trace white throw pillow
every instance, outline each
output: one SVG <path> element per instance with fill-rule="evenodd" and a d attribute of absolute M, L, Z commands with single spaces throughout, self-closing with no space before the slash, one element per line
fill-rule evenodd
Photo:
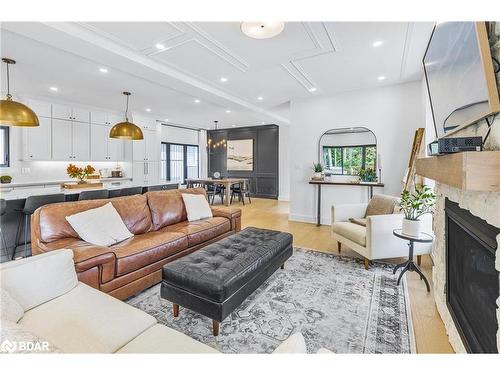
<path fill-rule="evenodd" d="M 210 218 L 214 216 L 213 215 L 207 200 L 205 196 L 201 194 L 181 194 L 185 205 L 188 221 L 194 221 L 206 218 Z"/>
<path fill-rule="evenodd" d="M 66 219 L 77 233 L 81 239 L 92 244 L 102 246 L 110 246 L 133 236 L 126 226 L 111 202 L 103 206 L 85 211 L 72 215 L 66 217 Z"/>
<path fill-rule="evenodd" d="M 0 290 L 0 318 L 2 322 L 8 321 L 16 323 L 24 316 L 24 310 L 20 304 L 12 298 L 8 292 L 2 288 Z"/>
<path fill-rule="evenodd" d="M 303 335 L 299 332 L 295 332 L 297 333 L 292 334 L 289 338 L 282 342 L 273 352 L 273 354 L 288 354 L 292 353 L 297 354 L 307 354 L 307 350 L 305 341 Z"/>

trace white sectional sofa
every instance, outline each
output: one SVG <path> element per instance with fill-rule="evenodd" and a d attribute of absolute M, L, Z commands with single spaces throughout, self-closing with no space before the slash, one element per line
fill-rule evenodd
<path fill-rule="evenodd" d="M 31 352 L 32 350 L 16 343 L 28 341 L 42 343 L 37 349 L 42 352 L 85 353 L 219 353 L 215 349 L 199 342 L 179 332 L 158 323 L 155 318 L 119 300 L 78 281 L 73 262 L 73 254 L 71 250 L 59 250 L 0 265 L 1 299 L 1 331 L 0 346 L 3 351 L 16 352 Z M 285 352 L 306 353 L 304 338 L 299 333 L 292 336 L 279 347 L 275 352 Z"/>

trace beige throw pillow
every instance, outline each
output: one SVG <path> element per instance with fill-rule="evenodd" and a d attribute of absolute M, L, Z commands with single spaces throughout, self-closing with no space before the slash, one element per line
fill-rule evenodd
<path fill-rule="evenodd" d="M 205 196 L 201 194 L 181 194 L 185 205 L 188 221 L 195 221 L 207 218 L 213 217 L 213 215 L 207 200 Z"/>
<path fill-rule="evenodd" d="M 399 202 L 399 198 L 387 195 L 374 195 L 368 204 L 366 212 L 365 217 L 369 216 L 378 215 L 392 214 L 394 212 L 394 208 Z"/>

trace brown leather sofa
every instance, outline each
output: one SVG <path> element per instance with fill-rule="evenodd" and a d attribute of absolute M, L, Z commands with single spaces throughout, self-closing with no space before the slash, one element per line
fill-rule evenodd
<path fill-rule="evenodd" d="M 32 253 L 38 254 L 63 248 L 73 249 L 75 266 L 80 281 L 120 299 L 125 299 L 161 281 L 161 270 L 163 265 L 238 231 L 241 229 L 241 209 L 227 207 L 212 207 L 213 217 L 189 223 L 181 193 L 207 194 L 202 188 L 150 192 L 145 194 L 106 199 L 58 203 L 43 206 L 35 211 L 31 219 Z M 128 228 L 133 233 L 134 237 L 109 247 L 96 246 L 81 240 L 64 217 L 90 209 L 99 207 L 111 201 Z"/>

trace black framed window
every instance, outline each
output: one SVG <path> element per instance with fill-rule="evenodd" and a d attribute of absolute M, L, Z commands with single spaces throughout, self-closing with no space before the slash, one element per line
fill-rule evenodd
<path fill-rule="evenodd" d="M 10 165 L 9 161 L 10 159 L 9 138 L 9 127 L 5 126 L 0 126 L 0 167 L 9 167 Z"/>
<path fill-rule="evenodd" d="M 335 175 L 357 175 L 360 169 L 376 168 L 376 160 L 377 156 L 376 149 L 376 145 L 370 145 L 335 146 L 323 146 L 323 159 L 325 168 Z"/>
<path fill-rule="evenodd" d="M 161 178 L 163 179 L 175 181 L 181 181 L 184 185 L 186 178 L 199 178 L 199 149 L 198 145 L 193 145 L 173 143 L 162 143 L 161 148 Z"/>

